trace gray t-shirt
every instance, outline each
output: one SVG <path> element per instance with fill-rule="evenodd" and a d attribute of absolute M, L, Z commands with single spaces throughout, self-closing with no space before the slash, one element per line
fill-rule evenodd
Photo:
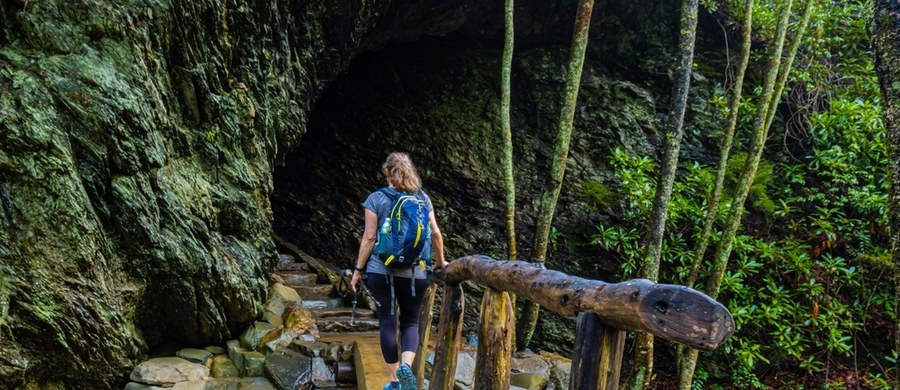
<path fill-rule="evenodd" d="M 390 214 L 390 210 L 393 204 L 393 200 L 388 196 L 379 190 L 372 193 L 368 197 L 363 203 L 363 207 L 374 212 L 377 217 L 376 229 L 380 227 L 385 218 Z M 410 278 L 412 270 L 408 268 L 396 269 L 387 269 L 383 262 L 376 254 L 372 253 L 369 258 L 366 268 L 366 272 L 372 274 L 392 275 L 396 277 Z M 434 212 L 432 203 L 429 196 L 423 191 L 426 207 L 430 214 Z M 413 267 L 416 279 L 425 279 L 425 274 L 420 267 Z"/>

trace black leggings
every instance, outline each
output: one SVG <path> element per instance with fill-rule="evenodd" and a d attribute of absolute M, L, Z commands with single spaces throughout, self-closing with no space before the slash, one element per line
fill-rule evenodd
<path fill-rule="evenodd" d="M 391 287 L 387 276 L 379 274 L 368 274 L 366 284 L 374 299 L 381 305 L 376 308 L 380 327 L 380 344 L 384 360 L 388 364 L 393 364 L 399 362 L 397 343 L 398 323 L 398 312 L 399 316 L 400 346 L 403 352 L 417 352 L 419 337 L 419 328 L 418 319 L 421 306 L 427 286 L 426 279 L 415 279 L 415 296 L 412 295 L 410 278 L 393 277 L 394 295 L 397 305 L 391 305 Z"/>

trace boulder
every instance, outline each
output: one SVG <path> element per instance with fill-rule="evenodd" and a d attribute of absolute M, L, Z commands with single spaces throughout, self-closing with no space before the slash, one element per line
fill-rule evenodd
<path fill-rule="evenodd" d="M 302 300 L 296 290 L 279 283 L 276 283 L 271 286 L 270 291 L 270 299 L 278 299 L 285 302 L 296 302 Z"/>
<path fill-rule="evenodd" d="M 312 362 L 310 358 L 299 353 L 288 350 L 279 350 L 266 355 L 265 368 L 266 375 L 270 378 L 277 389 L 282 390 L 293 390 L 305 384 L 311 383 L 312 379 Z"/>
<path fill-rule="evenodd" d="M 176 356 L 195 363 L 203 364 L 205 365 L 208 360 L 213 357 L 213 353 L 206 350 L 201 349 L 189 348 L 179 350 L 176 354 Z"/>
<path fill-rule="evenodd" d="M 131 381 L 147 384 L 169 387 L 176 383 L 202 379 L 209 376 L 209 368 L 201 364 L 193 363 L 181 358 L 175 357 L 166 357 L 162 358 L 154 358 L 144 362 L 135 367 L 130 376 Z"/>

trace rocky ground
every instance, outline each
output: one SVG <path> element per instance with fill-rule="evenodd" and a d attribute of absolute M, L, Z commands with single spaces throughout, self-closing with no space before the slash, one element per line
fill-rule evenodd
<path fill-rule="evenodd" d="M 357 340 L 376 340 L 378 324 L 374 314 L 362 298 L 354 310 L 340 295 L 328 276 L 290 255 L 282 255 L 272 278 L 264 314 L 236 340 L 229 340 L 224 346 L 214 345 L 203 348 L 182 348 L 170 356 L 154 357 L 138 365 L 132 372 L 125 390 L 172 389 L 176 390 L 365 389 L 364 373 L 357 372 L 359 360 L 355 358 Z M 568 389 L 570 360 L 558 355 L 528 352 L 514 356 L 510 389 Z M 472 390 L 477 341 L 471 340 L 459 352 L 455 389 Z M 426 362 L 426 377 L 431 369 L 434 352 L 430 352 Z"/>

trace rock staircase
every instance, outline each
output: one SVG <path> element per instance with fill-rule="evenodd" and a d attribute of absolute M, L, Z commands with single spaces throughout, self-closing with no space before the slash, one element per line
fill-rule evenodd
<path fill-rule="evenodd" d="M 273 281 L 294 289 L 300 297 L 302 306 L 310 310 L 320 332 L 320 341 L 329 343 L 340 342 L 352 342 L 354 346 L 353 350 L 357 389 L 362 390 L 381 390 L 390 379 L 384 364 L 379 343 L 378 322 L 375 314 L 361 294 L 356 297 L 357 305 L 354 313 L 352 305 L 353 293 L 345 290 L 346 298 L 341 298 L 334 283 L 335 277 L 340 278 L 340 274 L 327 275 L 329 270 L 313 270 L 309 263 L 315 263 L 321 268 L 325 268 L 300 251 L 300 262 L 293 255 L 284 254 L 280 255 L 279 264 L 273 277 Z"/>
<path fill-rule="evenodd" d="M 355 316 L 351 305 L 352 295 L 345 298 L 340 297 L 334 285 L 325 277 L 321 277 L 319 273 L 312 270 L 309 264 L 304 262 L 298 262 L 294 256 L 286 254 L 282 254 L 275 272 L 272 277 L 273 282 L 282 284 L 296 291 L 302 306 L 310 310 L 320 332 L 328 334 L 335 333 L 369 332 L 378 330 L 378 322 L 374 311 L 368 308 L 364 300 L 358 298 Z"/>

